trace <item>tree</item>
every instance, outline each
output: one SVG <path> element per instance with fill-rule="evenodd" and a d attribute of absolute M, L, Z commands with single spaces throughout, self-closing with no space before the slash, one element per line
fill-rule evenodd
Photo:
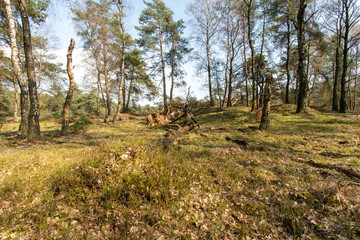
<path fill-rule="evenodd" d="M 272 80 L 273 80 L 271 75 L 267 75 L 269 76 L 266 76 L 265 86 L 264 93 L 263 105 L 262 109 L 261 122 L 259 128 L 261 130 L 269 130 L 270 128 L 270 111 L 271 93 L 271 86 Z"/>
<path fill-rule="evenodd" d="M 15 22 L 12 11 L 11 6 L 10 0 L 5 0 L 5 9 L 7 14 L 7 18 L 9 26 L 10 43 L 11 51 L 11 57 L 13 68 L 14 73 L 21 90 L 20 98 L 21 110 L 21 122 L 19 128 L 20 134 L 26 134 L 28 127 L 28 99 L 27 82 L 24 76 L 20 67 L 19 60 L 18 55 L 19 57 L 19 51 L 17 46 L 16 29 Z M 15 82 L 14 87 L 16 93 L 17 88 L 17 84 Z M 16 98 L 15 102 L 18 100 Z"/>
<path fill-rule="evenodd" d="M 215 11 L 217 2 L 213 0 L 200 0 L 188 5 L 188 12 L 193 16 L 192 23 L 191 23 L 196 42 L 199 44 L 199 48 L 203 50 L 196 52 L 198 59 L 200 63 L 200 68 L 204 68 L 206 70 L 208 77 L 208 84 L 209 92 L 210 106 L 214 106 L 215 104 L 213 97 L 212 88 L 212 61 L 212 48 L 215 37 L 219 29 L 220 19 L 218 15 L 217 11 Z M 206 54 L 204 57 L 204 53 Z"/>
<path fill-rule="evenodd" d="M 156 87 L 152 81 L 147 73 L 147 69 L 146 64 L 142 57 L 142 52 L 136 48 L 126 54 L 125 63 L 125 72 L 126 78 L 129 83 L 127 89 L 125 89 L 127 93 L 124 94 L 126 100 L 123 102 L 125 103 L 123 111 L 126 112 L 129 110 L 129 105 L 131 100 L 131 96 L 135 97 L 144 95 L 144 93 L 148 93 L 146 95 L 148 99 L 157 94 Z"/>
<path fill-rule="evenodd" d="M 172 18 L 168 18 L 168 26 L 169 42 L 171 42 L 171 48 L 169 52 L 166 57 L 167 61 L 171 68 L 171 82 L 170 95 L 169 99 L 170 105 L 172 105 L 173 97 L 173 93 L 175 85 L 175 78 L 179 78 L 181 79 L 184 73 L 181 69 L 181 65 L 183 64 L 185 55 L 190 53 L 191 51 L 188 45 L 189 45 L 188 41 L 182 37 L 185 27 L 183 19 L 175 22 L 174 22 Z"/>
<path fill-rule="evenodd" d="M 115 114 L 113 118 L 113 124 L 115 124 L 117 120 L 118 114 L 120 113 L 122 96 L 125 83 L 125 64 L 126 44 L 127 42 L 124 28 L 124 24 L 123 20 L 124 16 L 123 10 L 124 6 L 123 4 L 123 0 L 118 0 L 118 5 L 117 5 L 119 13 L 118 14 L 118 18 L 116 22 L 120 27 L 120 31 L 119 36 L 120 34 L 121 54 L 121 59 L 120 68 L 121 72 L 120 76 L 118 96 L 118 103 L 117 108 Z"/>
<path fill-rule="evenodd" d="M 159 64 L 161 64 L 161 68 L 163 88 L 163 98 L 164 112 L 167 112 L 168 108 L 168 104 L 166 90 L 166 69 L 164 53 L 164 49 L 166 41 L 164 38 L 169 28 L 168 24 L 170 19 L 172 19 L 173 13 L 170 9 L 168 9 L 163 1 L 159 0 L 154 0 L 151 2 L 144 1 L 147 7 L 147 8 L 143 10 L 140 16 L 139 21 L 140 26 L 136 27 L 139 32 L 139 45 L 148 51 L 153 53 L 153 57 L 159 59 L 155 61 L 155 67 Z"/>
<path fill-rule="evenodd" d="M 69 127 L 69 114 L 70 108 L 72 101 L 74 89 L 75 80 L 74 79 L 74 75 L 72 69 L 72 54 L 75 46 L 75 42 L 74 39 L 71 39 L 67 54 L 67 71 L 69 79 L 69 89 L 66 98 L 63 108 L 62 123 L 61 135 L 65 136 L 68 135 Z"/>
<path fill-rule="evenodd" d="M 296 21 L 294 21 L 294 25 L 297 31 L 297 40 L 298 44 L 297 48 L 298 56 L 297 75 L 297 79 L 299 83 L 299 90 L 298 95 L 297 108 L 296 112 L 299 113 L 305 111 L 307 98 L 308 97 L 309 87 L 308 78 L 306 74 L 306 60 L 307 52 L 305 44 L 305 28 L 306 20 L 305 20 L 307 4 L 307 0 L 300 0 L 297 13 Z"/>
<path fill-rule="evenodd" d="M 350 35 L 352 30 L 353 30 L 360 19 L 360 11 L 357 4 L 357 0 L 342 0 L 342 6 L 344 17 L 343 15 L 343 20 L 344 32 L 342 36 L 343 40 L 343 55 L 342 72 L 340 86 L 341 89 L 340 94 L 340 104 L 339 113 L 345 113 L 347 108 L 346 97 L 346 87 L 348 72 L 348 57 L 349 51 L 352 46 L 351 42 L 359 37 L 360 31 L 357 32 Z"/>
<path fill-rule="evenodd" d="M 290 1 L 275 0 L 270 6 L 270 14 L 272 22 L 274 23 L 271 28 L 275 42 L 281 47 L 286 49 L 286 55 L 283 66 L 285 69 L 286 78 L 285 91 L 285 103 L 290 103 L 290 95 L 291 73 L 291 68 L 290 70 L 291 60 L 292 40 L 294 33 L 291 21 L 292 14 L 291 9 L 291 5 Z"/>
<path fill-rule="evenodd" d="M 343 21 L 342 23 L 343 15 L 343 10 L 341 0 L 338 0 L 327 6 L 326 11 L 324 17 L 325 17 L 324 24 L 325 28 L 331 32 L 335 35 L 334 39 L 335 45 L 334 70 L 333 83 L 332 106 L 332 111 L 339 111 L 339 105 L 338 90 L 339 78 L 341 71 L 341 63 L 340 65 L 341 57 L 341 49 L 342 41 L 341 43 L 343 28 Z"/>
<path fill-rule="evenodd" d="M 252 86 L 252 105 L 251 109 L 252 111 L 259 106 L 254 105 L 256 104 L 256 85 L 255 64 L 255 51 L 253 43 L 252 34 L 253 29 L 252 16 L 255 5 L 254 0 L 243 0 L 246 7 L 245 15 L 247 20 L 247 26 L 248 42 L 251 52 L 251 57 L 250 66 L 251 70 Z"/>
<path fill-rule="evenodd" d="M 235 73 L 237 68 L 234 64 L 239 61 L 241 49 L 242 42 L 240 38 L 241 30 L 241 7 L 235 2 L 228 0 L 223 3 L 221 7 L 222 17 L 225 21 L 222 21 L 222 31 L 226 36 L 226 41 L 223 41 L 225 48 L 226 52 L 225 69 L 225 85 L 224 96 L 222 104 L 223 106 L 227 101 L 227 106 L 232 106 L 233 102 L 233 92 Z"/>
<path fill-rule="evenodd" d="M 103 93 L 101 80 L 101 76 L 103 76 L 105 81 L 106 109 L 105 119 L 112 113 L 111 106 L 109 79 L 109 70 L 110 60 L 108 55 L 109 53 L 108 48 L 113 37 L 108 29 L 111 18 L 111 4 L 113 3 L 105 0 L 98 3 L 91 0 L 86 0 L 84 9 L 71 9 L 75 16 L 73 19 L 75 22 L 78 30 L 77 34 L 84 40 L 84 47 L 91 55 L 94 61 L 97 72 L 97 81 L 99 92 Z"/>
<path fill-rule="evenodd" d="M 28 121 L 27 138 L 30 139 L 36 139 L 40 138 L 40 127 L 39 120 L 40 112 L 38 99 L 37 92 L 37 87 L 35 73 L 35 68 L 33 54 L 31 35 L 30 23 L 28 10 L 27 5 L 25 0 L 19 0 L 19 4 L 21 16 L 23 33 L 23 40 L 26 64 L 28 80 L 29 95 L 30 103 L 30 108 L 28 117 Z"/>

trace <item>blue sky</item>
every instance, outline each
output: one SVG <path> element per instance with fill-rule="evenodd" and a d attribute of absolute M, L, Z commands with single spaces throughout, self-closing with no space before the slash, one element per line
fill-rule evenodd
<path fill-rule="evenodd" d="M 73 62 L 75 66 L 74 70 L 77 83 L 81 85 L 83 84 L 82 80 L 87 72 L 83 67 L 83 53 L 81 48 L 82 44 L 80 39 L 76 36 L 76 32 L 71 17 L 72 19 L 70 8 L 63 3 L 54 1 L 49 9 L 49 16 L 47 20 L 46 27 L 51 35 L 58 39 L 54 52 L 58 57 L 58 61 L 66 64 L 66 52 L 71 38 L 75 38 L 77 44 L 74 53 L 74 60 Z M 125 2 L 130 3 L 130 9 L 126 10 L 126 30 L 136 38 L 136 31 L 134 27 L 139 23 L 138 19 L 142 10 L 146 7 L 142 0 L 125 0 Z M 194 67 L 195 63 L 194 62 L 185 64 L 184 68 L 187 73 L 185 80 L 191 88 L 192 95 L 199 99 L 204 98 L 207 94 L 207 90 L 202 87 L 203 81 L 199 80 L 195 73 Z M 174 12 L 174 19 L 176 20 L 183 19 L 186 23 L 188 16 L 185 12 L 186 5 L 192 2 L 192 0 L 164 0 L 166 6 Z M 175 92 L 175 95 L 185 97 L 186 93 L 183 88 L 179 91 Z M 187 35 L 191 32 L 187 28 L 184 33 Z"/>

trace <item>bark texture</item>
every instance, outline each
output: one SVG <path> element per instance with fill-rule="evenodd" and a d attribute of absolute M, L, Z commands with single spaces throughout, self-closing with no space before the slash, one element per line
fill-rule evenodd
<path fill-rule="evenodd" d="M 69 79 L 69 88 L 64 105 L 63 109 L 62 124 L 61 135 L 65 136 L 69 134 L 69 118 L 70 106 L 71 106 L 75 83 L 74 76 L 72 69 L 72 55 L 75 45 L 75 43 L 74 39 L 71 39 L 67 54 L 67 71 Z"/>
<path fill-rule="evenodd" d="M 28 117 L 28 121 L 27 138 L 30 139 L 40 139 L 40 126 L 39 122 L 40 112 L 37 91 L 37 86 L 35 74 L 35 69 L 31 36 L 30 22 L 26 2 L 25 0 L 19 0 L 19 1 L 23 32 L 24 48 L 26 65 L 28 78 L 28 84 L 30 104 L 30 108 Z"/>
<path fill-rule="evenodd" d="M 344 41 L 343 50 L 343 66 L 340 84 L 340 107 L 339 112 L 341 113 L 345 113 L 347 108 L 346 97 L 346 80 L 348 68 L 348 56 L 349 46 L 348 48 L 349 42 L 350 25 L 349 6 L 349 0 L 343 0 L 342 2 L 343 6 L 344 16 L 345 17 L 344 22 L 345 23 L 344 30 L 343 43 Z"/>
<path fill-rule="evenodd" d="M 11 57 L 13 68 L 14 73 L 16 77 L 17 82 L 14 82 L 15 94 L 17 91 L 17 84 L 19 84 L 21 92 L 20 104 L 21 108 L 21 121 L 20 125 L 19 130 L 21 134 L 26 134 L 28 126 L 28 97 L 27 84 L 20 67 L 19 61 L 18 57 L 19 53 L 17 46 L 16 37 L 15 22 L 11 8 L 11 4 L 10 0 L 4 0 L 6 13 L 9 24 L 10 45 L 11 49 Z M 14 115 L 14 121 L 17 122 L 17 110 L 15 111 L 16 106 L 18 101 L 17 96 L 15 96 Z"/>
<path fill-rule="evenodd" d="M 297 31 L 298 51 L 299 58 L 298 61 L 297 77 L 299 85 L 298 93 L 297 106 L 297 114 L 306 110 L 306 105 L 308 96 L 309 88 L 308 78 L 306 74 L 306 69 L 305 65 L 307 54 L 305 43 L 305 13 L 307 5 L 307 0 L 300 0 L 300 4 L 297 16 L 297 20 L 295 26 Z"/>
<path fill-rule="evenodd" d="M 269 130 L 270 128 L 270 119 L 271 93 L 271 84 L 272 80 L 271 76 L 267 76 L 266 79 L 264 93 L 263 105 L 262 110 L 261 122 L 259 128 L 261 130 Z"/>
<path fill-rule="evenodd" d="M 126 48 L 125 33 L 123 22 L 123 2 L 122 0 L 118 0 L 118 5 L 120 22 L 120 26 L 122 35 L 121 34 L 122 47 L 121 52 L 122 56 L 121 61 L 121 76 L 119 84 L 118 99 L 118 103 L 117 107 L 113 120 L 113 124 L 117 124 L 116 123 L 118 119 L 118 114 L 120 113 L 121 107 L 121 102 L 124 94 L 123 93 L 125 78 L 125 52 Z"/>

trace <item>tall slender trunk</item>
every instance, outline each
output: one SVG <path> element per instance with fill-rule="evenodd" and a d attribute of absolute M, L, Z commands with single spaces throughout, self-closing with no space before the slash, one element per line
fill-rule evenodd
<path fill-rule="evenodd" d="M 121 77 L 119 86 L 118 97 L 118 102 L 116 112 L 113 119 L 113 124 L 117 123 L 116 122 L 121 109 L 121 103 L 124 85 L 125 79 L 125 53 L 126 47 L 125 34 L 123 22 L 123 1 L 121 0 L 118 1 L 119 5 L 118 7 L 120 16 L 119 18 L 120 22 L 120 27 L 122 35 L 121 34 L 122 48 L 121 55 L 122 53 L 121 64 Z"/>
<path fill-rule="evenodd" d="M 30 103 L 30 108 L 28 118 L 28 124 L 27 139 L 40 139 L 40 126 L 39 122 L 40 112 L 38 99 L 37 92 L 37 87 L 35 75 L 35 70 L 33 54 L 32 49 L 31 34 L 29 17 L 25 0 L 20 0 L 20 10 L 23 27 L 24 50 L 25 54 L 26 68 L 27 66 L 28 83 Z"/>
<path fill-rule="evenodd" d="M 122 102 L 125 78 L 125 43 L 123 43 L 122 52 L 121 69 L 121 75 L 119 87 L 118 96 L 118 101 L 117 108 L 113 119 L 113 123 L 114 125 L 117 121 L 118 115 L 120 113 L 121 107 L 121 102 Z M 122 40 L 125 41 L 125 39 Z M 123 110 L 125 110 L 124 107 Z"/>
<path fill-rule="evenodd" d="M 348 99 L 347 110 L 351 110 L 352 106 L 352 102 L 351 89 L 351 83 L 350 80 L 347 84 L 347 95 L 346 95 Z"/>
<path fill-rule="evenodd" d="M 265 84 L 264 97 L 262 112 L 261 121 L 259 128 L 261 130 L 269 130 L 270 128 L 270 111 L 271 93 L 271 87 L 272 77 L 268 76 L 266 76 Z"/>
<path fill-rule="evenodd" d="M 130 101 L 131 93 L 133 86 L 133 79 L 131 79 L 129 86 L 127 98 L 125 109 L 125 111 L 128 111 Z"/>
<path fill-rule="evenodd" d="M 251 111 L 255 110 L 256 106 L 256 84 L 255 65 L 255 60 L 254 62 L 255 56 L 255 52 L 252 40 L 252 36 L 251 19 L 251 11 L 253 0 L 250 0 L 248 4 L 247 2 L 247 16 L 248 36 L 248 41 L 251 51 L 251 68 L 252 88 L 252 104 Z"/>
<path fill-rule="evenodd" d="M 17 105 L 18 99 L 17 92 L 17 82 L 20 87 L 21 91 L 21 100 L 20 104 L 21 110 L 21 121 L 20 125 L 19 130 L 22 134 L 26 134 L 28 126 L 28 97 L 27 86 L 26 81 L 21 70 L 18 57 L 19 53 L 17 46 L 16 37 L 15 22 L 11 8 L 11 4 L 10 0 L 4 0 L 5 6 L 6 14 L 9 24 L 9 29 L 11 53 L 11 58 L 14 72 L 16 79 L 14 83 L 15 98 L 14 113 L 14 121 L 19 121 L 16 119 L 17 115 L 17 111 L 15 111 Z"/>
<path fill-rule="evenodd" d="M 227 38 L 226 47 L 227 51 L 225 67 L 225 75 L 224 77 L 225 81 L 225 85 L 223 101 L 222 102 L 220 108 L 225 105 L 226 98 L 227 94 L 228 86 L 228 69 L 230 53 L 230 12 L 228 9 L 227 18 L 227 23 L 226 30 Z"/>
<path fill-rule="evenodd" d="M 19 106 L 18 108 L 19 104 L 19 93 L 17 81 L 16 76 L 15 74 L 13 77 L 14 94 L 14 106 L 13 117 L 13 121 L 17 123 L 19 121 L 18 112 Z"/>
<path fill-rule="evenodd" d="M 126 107 L 126 93 L 127 85 L 125 81 L 123 83 L 122 92 L 122 96 L 123 100 L 122 101 L 123 105 L 123 109 L 127 108 Z"/>
<path fill-rule="evenodd" d="M 227 106 L 230 107 L 232 106 L 233 92 L 232 84 L 233 78 L 233 64 L 234 58 L 233 55 L 230 59 L 229 73 L 228 88 L 228 95 Z"/>
<path fill-rule="evenodd" d="M 291 26 L 289 18 L 287 20 L 287 41 L 286 61 L 285 65 L 286 71 L 287 80 L 286 85 L 286 92 L 285 103 L 289 104 L 290 102 L 290 97 L 289 99 L 290 91 L 290 73 L 289 64 L 290 60 L 291 42 Z"/>
<path fill-rule="evenodd" d="M 340 20 L 340 26 L 337 33 L 337 40 L 335 54 L 335 68 L 334 79 L 333 90 L 332 109 L 334 111 L 339 111 L 338 92 L 338 87 L 340 71 L 340 56 L 341 38 L 341 34 L 342 30 L 341 23 L 341 18 Z"/>
<path fill-rule="evenodd" d="M 171 71 L 171 82 L 170 97 L 169 102 L 171 107 L 173 99 L 173 94 L 175 79 L 175 52 L 176 42 L 175 37 L 173 33 L 174 32 L 171 32 L 172 38 L 172 56 Z"/>
<path fill-rule="evenodd" d="M 359 51 L 359 47 L 357 44 L 356 49 L 355 66 L 355 71 L 354 88 L 353 105 L 353 109 L 351 110 L 355 111 L 357 103 L 357 88 L 358 72 L 358 65 Z"/>
<path fill-rule="evenodd" d="M 249 81 L 248 73 L 247 62 L 246 45 L 246 26 L 245 21 L 246 23 L 245 17 L 244 15 L 243 20 L 243 37 L 244 55 L 244 69 L 245 73 L 246 87 L 246 106 L 249 107 L 249 86 L 248 79 Z"/>
<path fill-rule="evenodd" d="M 104 92 L 101 81 L 101 71 L 98 70 L 97 79 L 98 77 L 98 85 L 100 89 L 100 94 L 101 92 L 102 99 L 104 103 L 105 109 L 105 120 L 107 119 L 108 115 L 108 113 L 106 101 L 105 97 Z"/>
<path fill-rule="evenodd" d="M 257 70 L 256 74 L 257 78 L 256 79 L 257 83 L 260 88 L 260 92 L 259 96 L 257 96 L 257 106 L 262 107 L 263 93 L 263 91 L 264 83 L 260 83 L 260 77 L 263 78 L 263 76 L 260 76 L 261 71 L 261 67 L 263 55 L 263 50 L 265 42 L 265 36 L 266 18 L 265 10 L 264 8 L 263 17 L 262 36 L 260 51 L 260 61 L 259 61 Z M 258 92 L 258 89 L 257 87 L 257 91 Z M 257 95 L 259 94 L 257 93 Z"/>
<path fill-rule="evenodd" d="M 159 45 L 160 49 L 160 54 L 162 67 L 162 71 L 163 91 L 163 96 L 164 112 L 167 112 L 168 110 L 168 106 L 166 90 L 166 80 L 165 63 L 163 50 L 163 46 L 162 31 L 160 24 L 159 27 L 159 35 L 160 41 Z"/>
<path fill-rule="evenodd" d="M 74 88 L 75 83 L 74 76 L 72 69 L 72 54 L 75 46 L 75 42 L 74 39 L 71 39 L 67 54 L 67 71 L 69 79 L 69 88 L 65 101 L 63 108 L 62 124 L 61 135 L 65 136 L 69 134 L 69 114 L 73 96 Z"/>
<path fill-rule="evenodd" d="M 311 77 L 310 74 L 310 58 L 311 42 L 310 35 L 309 37 L 306 44 L 307 50 L 306 52 L 307 56 L 306 65 L 306 75 L 308 80 L 308 84 L 310 84 Z M 310 107 L 310 104 L 311 96 L 316 79 L 316 76 L 314 76 L 313 83 L 310 89 L 310 85 L 309 87 L 308 94 L 306 101 L 307 101 L 307 105 L 305 105 Z"/>
<path fill-rule="evenodd" d="M 298 62 L 297 76 L 299 85 L 299 89 L 297 103 L 297 108 L 296 112 L 299 113 L 306 110 L 306 101 L 308 96 L 309 86 L 308 81 L 308 77 L 306 76 L 306 72 L 305 65 L 307 54 L 305 43 L 305 12 L 307 5 L 307 0 L 300 0 L 300 4 L 297 16 L 297 20 L 295 26 L 297 30 L 298 49 L 298 53 L 299 57 Z"/>
<path fill-rule="evenodd" d="M 212 84 L 211 67 L 211 59 L 210 44 L 210 40 L 208 35 L 207 38 L 206 44 L 207 58 L 207 68 L 208 78 L 209 94 L 210 106 L 214 106 L 215 104 L 213 99 L 212 90 Z"/>
<path fill-rule="evenodd" d="M 106 92 L 107 115 L 109 116 L 112 114 L 111 103 L 109 87 L 108 69 L 108 61 L 106 43 L 106 39 L 104 35 L 102 37 L 103 52 L 104 66 L 105 90 Z"/>
<path fill-rule="evenodd" d="M 100 115 L 100 91 L 99 80 L 98 78 L 97 85 L 97 115 Z"/>
<path fill-rule="evenodd" d="M 344 43 L 343 50 L 343 66 L 341 79 L 340 86 L 341 90 L 340 91 L 340 107 L 339 112 L 341 113 L 345 113 L 347 108 L 346 97 L 346 81 L 348 66 L 348 49 L 349 51 L 348 42 L 350 29 L 349 18 L 349 9 L 348 0 L 343 0 L 343 9 L 345 16 L 345 21 L 344 19 L 345 25 L 345 30 L 343 39 Z"/>

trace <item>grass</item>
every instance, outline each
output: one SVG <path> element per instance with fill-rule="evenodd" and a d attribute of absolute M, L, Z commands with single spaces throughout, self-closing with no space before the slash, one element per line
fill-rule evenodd
<path fill-rule="evenodd" d="M 347 166 L 360 172 L 359 136 L 360 132 L 359 118 L 353 115 L 325 114 L 312 110 L 306 114 L 294 114 L 295 110 L 293 105 L 282 105 L 273 107 L 271 129 L 268 133 L 248 128 L 258 126 L 253 113 L 243 107 L 234 107 L 223 110 L 213 109 L 199 111 L 196 117 L 199 122 L 202 135 L 192 132 L 178 140 L 178 144 L 166 151 L 157 146 L 157 142 L 165 133 L 164 129 L 147 127 L 143 118 L 126 116 L 116 125 L 99 122 L 68 137 L 58 137 L 60 124 L 53 120 L 42 121 L 43 140 L 34 142 L 16 139 L 16 124 L 6 123 L 0 130 L 0 237 L 19 239 L 151 239 L 155 238 L 170 239 L 247 239 L 360 239 L 360 210 L 359 179 L 351 178 L 342 173 L 331 170 L 312 167 L 302 161 L 313 160 L 320 163 Z M 243 139 L 249 145 L 242 147 L 224 138 Z"/>

